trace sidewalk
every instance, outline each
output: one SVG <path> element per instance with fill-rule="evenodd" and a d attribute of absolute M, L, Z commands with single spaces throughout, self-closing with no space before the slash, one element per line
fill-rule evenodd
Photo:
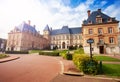
<path fill-rule="evenodd" d="M 120 55 L 104 55 L 107 56 L 111 56 L 109 57 L 120 59 Z"/>
<path fill-rule="evenodd" d="M 82 75 L 81 76 L 79 75 L 80 76 L 75 75 L 77 76 L 73 75 L 59 74 L 57 74 L 59 75 L 55 77 L 51 82 L 120 82 L 120 79 L 114 78 L 109 78 L 105 76 L 96 76 Z M 79 72 L 76 68 L 73 62 L 69 60 L 65 60 L 61 58 L 58 59 L 63 62 L 64 68 L 64 74 L 66 72 L 70 73 L 68 72 L 73 73 L 79 73 Z M 120 64 L 120 62 L 102 62 L 105 63 L 116 64 Z"/>
<path fill-rule="evenodd" d="M 0 63 L 6 62 L 18 59 L 21 57 L 14 55 L 8 55 L 11 56 L 6 58 L 0 59 Z"/>

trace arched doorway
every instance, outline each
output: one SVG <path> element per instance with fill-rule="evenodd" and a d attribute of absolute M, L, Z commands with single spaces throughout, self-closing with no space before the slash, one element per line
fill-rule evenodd
<path fill-rule="evenodd" d="M 65 49 L 65 42 L 62 43 L 62 48 Z"/>

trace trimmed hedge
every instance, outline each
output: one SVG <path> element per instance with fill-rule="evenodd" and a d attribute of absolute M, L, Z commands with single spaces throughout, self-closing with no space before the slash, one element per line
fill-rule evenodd
<path fill-rule="evenodd" d="M 73 57 L 73 61 L 77 68 L 78 69 L 84 73 L 87 74 L 91 74 L 96 75 L 98 72 L 98 61 L 96 59 L 92 58 L 92 60 L 89 56 L 82 54 L 83 55 L 78 54 L 80 55 L 74 55 Z"/>
<path fill-rule="evenodd" d="M 59 53 L 57 52 L 39 52 L 39 55 L 43 55 L 52 56 L 59 56 Z"/>
<path fill-rule="evenodd" d="M 74 54 L 68 53 L 64 55 L 67 57 L 64 57 L 68 60 L 72 60 L 73 57 L 71 56 Z"/>
<path fill-rule="evenodd" d="M 26 51 L 5 51 L 6 54 L 28 54 L 30 52 Z"/>
<path fill-rule="evenodd" d="M 63 58 L 68 60 L 72 60 L 74 58 L 72 56 L 74 55 L 72 54 L 68 51 L 64 54 L 64 57 Z"/>

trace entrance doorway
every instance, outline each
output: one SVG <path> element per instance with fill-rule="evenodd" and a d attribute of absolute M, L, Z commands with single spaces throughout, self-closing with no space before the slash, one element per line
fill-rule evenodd
<path fill-rule="evenodd" d="M 14 51 L 14 47 L 12 45 L 11 50 L 12 51 Z"/>
<path fill-rule="evenodd" d="M 100 54 L 104 54 L 104 46 L 99 46 L 99 52 Z"/>
<path fill-rule="evenodd" d="M 62 48 L 65 49 L 65 42 L 62 43 Z"/>

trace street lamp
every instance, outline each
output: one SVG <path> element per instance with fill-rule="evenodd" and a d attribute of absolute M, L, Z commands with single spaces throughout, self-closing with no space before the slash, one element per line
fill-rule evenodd
<path fill-rule="evenodd" d="M 88 41 L 86 42 L 90 44 L 90 58 L 92 58 L 92 43 L 94 43 L 94 40 L 90 38 L 91 39 L 86 40 Z"/>

